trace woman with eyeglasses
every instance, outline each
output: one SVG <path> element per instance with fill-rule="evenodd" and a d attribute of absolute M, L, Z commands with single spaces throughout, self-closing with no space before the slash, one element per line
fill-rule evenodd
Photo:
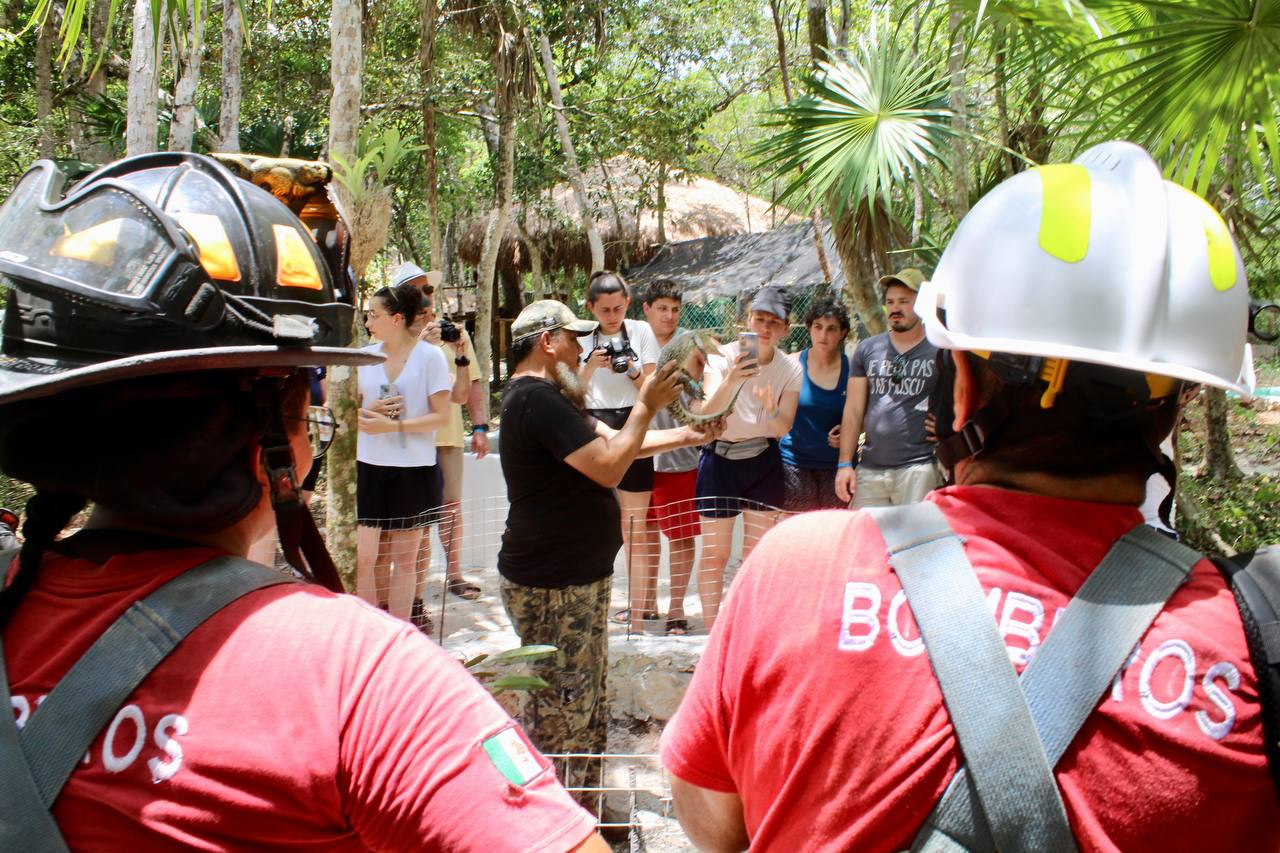
<path fill-rule="evenodd" d="M 358 368 L 360 404 L 357 450 L 357 595 L 405 620 L 411 618 L 419 549 L 424 532 L 442 501 L 442 483 L 436 457 L 435 432 L 448 424 L 452 380 L 442 350 L 417 339 L 410 330 L 421 306 L 421 294 L 412 284 L 404 283 L 375 291 L 365 312 L 365 328 L 376 341 L 364 350 L 386 356 L 383 362 Z"/>
<path fill-rule="evenodd" d="M 795 420 L 790 431 L 780 442 L 786 489 L 783 507 L 791 513 L 846 506 L 835 496 L 835 478 L 840 438 L 839 433 L 849 376 L 849 362 L 842 349 L 851 327 L 848 311 L 837 299 L 824 299 L 813 302 L 804 318 L 811 344 L 797 356 L 804 375 Z"/>

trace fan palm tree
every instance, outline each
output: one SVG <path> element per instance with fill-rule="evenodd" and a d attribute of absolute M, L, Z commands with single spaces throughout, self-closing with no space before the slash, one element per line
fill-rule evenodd
<path fill-rule="evenodd" d="M 902 242 L 902 229 L 895 221 L 893 191 L 927 170 L 944 164 L 943 139 L 954 133 L 946 103 L 946 81 L 935 61 L 899 47 L 890 36 L 873 30 L 851 54 L 850 62 L 819 62 L 815 73 L 803 79 L 807 94 L 778 109 L 768 126 L 779 129 L 753 149 L 763 168 L 773 170 L 773 177 L 789 181 L 778 202 L 808 209 L 823 202 L 833 220 L 833 235 L 844 269 L 848 297 L 869 330 L 877 333 L 886 327 L 874 285 L 877 272 L 886 269 L 888 253 Z"/>
<path fill-rule="evenodd" d="M 1099 91 L 1082 97 L 1068 118 L 1083 122 L 1077 145 L 1083 146 L 1101 136 L 1131 138 L 1165 160 L 1167 175 L 1203 195 L 1214 198 L 1234 232 L 1249 228 L 1240 201 L 1246 195 L 1241 180 L 1249 177 L 1268 198 L 1280 168 L 1280 0 L 1181 0 L 1177 3 L 1154 0 L 1133 0 L 1124 4 L 1133 25 L 1097 41 L 1082 61 L 1123 59 L 1096 81 Z M 1226 428 L 1227 405 L 1223 392 L 1210 388 L 1206 405 L 1208 428 L 1205 469 L 1214 480 L 1239 477 Z"/>

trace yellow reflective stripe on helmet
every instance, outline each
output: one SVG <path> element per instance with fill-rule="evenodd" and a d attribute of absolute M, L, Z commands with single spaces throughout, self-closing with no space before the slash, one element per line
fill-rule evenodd
<path fill-rule="evenodd" d="M 1176 184 L 1166 183 L 1167 186 L 1195 200 L 1206 240 L 1210 280 L 1214 288 L 1220 291 L 1230 290 L 1237 282 L 1237 270 L 1232 238 L 1225 222 L 1214 208 L 1198 195 Z"/>
<path fill-rule="evenodd" d="M 188 233 L 196 244 L 199 250 L 201 264 L 210 278 L 216 281 L 237 282 L 242 278 L 235 254 L 223 225 L 216 215 L 185 212 L 177 215 L 177 219 L 182 228 Z"/>
<path fill-rule="evenodd" d="M 274 224 L 273 228 L 277 252 L 277 281 L 281 286 L 323 290 L 322 280 L 305 236 L 298 230 L 287 225 Z"/>
<path fill-rule="evenodd" d="M 1042 183 L 1042 209 L 1039 232 L 1039 245 L 1045 252 L 1065 262 L 1076 263 L 1086 256 L 1089 246 L 1091 215 L 1091 184 L 1088 168 L 1075 164 L 1057 164 L 1034 168 Z"/>
<path fill-rule="evenodd" d="M 93 263 L 106 267 L 114 267 L 114 254 L 125 219 L 117 218 L 100 223 L 78 232 L 72 233 L 64 224 L 64 235 L 60 237 L 50 251 L 51 255 Z"/>

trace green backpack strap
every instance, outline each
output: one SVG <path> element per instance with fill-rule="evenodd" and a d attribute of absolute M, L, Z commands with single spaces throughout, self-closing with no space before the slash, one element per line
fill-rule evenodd
<path fill-rule="evenodd" d="M 1253 552 L 1230 557 L 1212 556 L 1211 560 L 1227 580 L 1236 600 L 1257 680 L 1261 705 L 1265 749 L 1269 766 L 1277 791 L 1280 796 L 1280 545 L 1271 545 Z"/>
<path fill-rule="evenodd" d="M 12 717 L 0 721 L 0 850 L 63 851 L 67 849 L 49 811 L 73 770 L 125 699 L 196 627 L 234 601 L 257 589 L 296 581 L 293 577 L 238 557 L 218 557 L 186 571 L 131 606 L 97 639 L 32 713 L 21 731 Z M 10 705 L 8 680 L 0 647 L 0 703 Z"/>

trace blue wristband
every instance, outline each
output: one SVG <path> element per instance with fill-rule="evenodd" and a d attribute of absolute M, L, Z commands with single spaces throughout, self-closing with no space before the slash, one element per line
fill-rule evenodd
<path fill-rule="evenodd" d="M 837 464 L 837 469 L 852 468 L 856 467 L 852 461 L 840 461 Z"/>

